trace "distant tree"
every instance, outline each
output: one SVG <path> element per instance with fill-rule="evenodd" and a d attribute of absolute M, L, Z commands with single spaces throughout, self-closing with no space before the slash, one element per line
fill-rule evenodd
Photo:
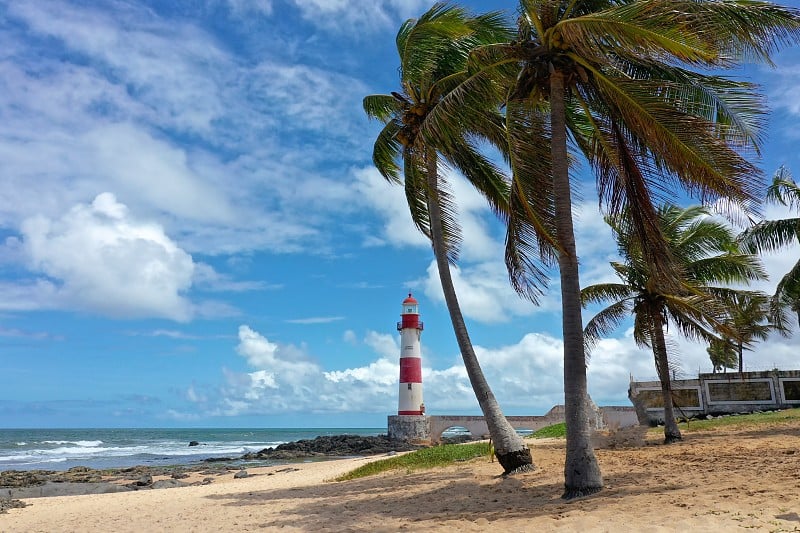
<path fill-rule="evenodd" d="M 739 372 L 743 372 L 744 368 L 743 361 L 743 350 L 752 350 L 752 343 L 757 340 L 766 340 L 775 326 L 769 322 L 770 311 L 769 306 L 769 298 L 766 294 L 758 292 L 732 291 L 727 299 L 726 310 L 727 317 L 723 320 L 723 324 L 732 331 L 733 335 L 724 339 L 734 348 L 737 359 Z"/>
<path fill-rule="evenodd" d="M 599 339 L 609 334 L 631 313 L 634 317 L 634 339 L 637 344 L 651 348 L 662 389 L 665 423 L 665 443 L 674 442 L 683 438 L 675 420 L 670 370 L 670 362 L 665 333 L 671 322 L 684 337 L 712 342 L 718 340 L 717 330 L 731 331 L 724 326 L 726 306 L 733 298 L 731 290 L 718 285 L 744 282 L 764 278 L 765 274 L 756 257 L 739 251 L 731 228 L 709 218 L 707 210 L 700 206 L 684 208 L 668 205 L 657 209 L 659 225 L 671 255 L 682 273 L 681 286 L 662 285 L 654 274 L 654 268 L 635 235 L 627 216 L 607 217 L 615 236 L 622 261 L 610 263 L 623 283 L 607 283 L 588 286 L 581 291 L 582 304 L 613 302 L 588 321 L 584 331 L 587 344 L 591 347 Z"/>
<path fill-rule="evenodd" d="M 759 253 L 775 251 L 790 245 L 800 243 L 800 218 L 789 218 L 777 220 L 766 220 L 758 223 L 743 232 L 739 239 L 750 252 Z M 771 301 L 772 320 L 780 328 L 784 330 L 788 325 L 787 311 L 795 314 L 800 326 L 800 259 L 779 282 Z M 782 166 L 777 171 L 767 192 L 767 201 L 800 210 L 800 188 L 793 179 L 788 169 Z"/>
<path fill-rule="evenodd" d="M 737 365 L 737 355 L 735 346 L 731 342 L 726 339 L 714 338 L 710 340 L 707 350 L 713 366 L 713 372 L 716 373 L 719 371 L 727 372 L 727 369 L 734 369 Z"/>
<path fill-rule="evenodd" d="M 441 172 L 441 162 L 460 171 L 487 199 L 496 212 L 507 210 L 508 183 L 501 172 L 477 151 L 479 139 L 505 139 L 502 119 L 492 106 L 475 107 L 444 117 L 432 115 L 442 97 L 464 77 L 468 53 L 474 46 L 508 39 L 510 35 L 498 12 L 474 17 L 459 7 L 438 3 L 419 18 L 406 21 L 399 30 L 396 41 L 400 59 L 400 91 L 385 95 L 371 95 L 364 98 L 363 105 L 367 114 L 382 121 L 385 125 L 374 144 L 373 161 L 383 177 L 394 183 L 404 183 L 406 196 L 414 223 L 431 241 L 441 284 L 459 348 L 474 392 L 488 425 L 496 456 L 505 473 L 527 470 L 533 467 L 530 450 L 505 417 L 483 373 L 473 348 L 453 284 L 449 261 L 456 261 L 460 234 L 455 217 L 454 200 L 447 190 L 446 178 Z M 427 135 L 420 134 L 424 126 L 433 131 Z"/>

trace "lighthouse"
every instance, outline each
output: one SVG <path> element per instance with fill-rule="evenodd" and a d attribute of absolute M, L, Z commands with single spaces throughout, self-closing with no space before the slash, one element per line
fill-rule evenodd
<path fill-rule="evenodd" d="M 418 444 L 430 444 L 431 427 L 430 418 L 426 416 L 423 401 L 421 354 L 420 343 L 423 324 L 420 320 L 417 300 L 409 293 L 407 298 L 402 302 L 401 321 L 397 323 L 397 329 L 400 333 L 400 361 L 398 407 L 397 415 L 388 415 L 388 437 L 393 440 L 400 440 Z"/>
<path fill-rule="evenodd" d="M 401 321 L 397 323 L 397 328 L 400 333 L 400 343 L 401 347 L 400 360 L 400 371 L 398 405 L 398 415 L 424 415 L 422 380 L 421 354 L 420 343 L 423 324 L 419 319 L 418 301 L 409 293 L 408 297 L 402 302 Z"/>

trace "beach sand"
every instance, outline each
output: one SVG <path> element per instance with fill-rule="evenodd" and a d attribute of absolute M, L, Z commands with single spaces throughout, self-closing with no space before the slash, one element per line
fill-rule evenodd
<path fill-rule="evenodd" d="M 564 440 L 530 441 L 537 471 L 503 479 L 499 465 L 483 458 L 436 470 L 392 473 L 345 482 L 325 481 L 376 458 L 361 458 L 252 469 L 248 478 L 234 480 L 232 472 L 216 477 L 211 484 L 170 489 L 26 499 L 27 506 L 0 514 L 1 532 L 128 532 L 217 532 L 271 530 L 296 531 L 572 531 L 649 531 L 800 531 L 800 424 L 796 421 L 768 428 L 730 429 L 688 433 L 683 442 L 668 446 L 660 445 L 658 433 L 649 433 L 645 447 L 600 449 L 596 452 L 604 474 L 605 489 L 599 494 L 567 502 L 559 498 L 563 487 Z"/>

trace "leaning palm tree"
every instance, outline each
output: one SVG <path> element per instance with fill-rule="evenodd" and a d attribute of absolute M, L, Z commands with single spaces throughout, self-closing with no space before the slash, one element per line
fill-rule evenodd
<path fill-rule="evenodd" d="M 759 253 L 774 251 L 794 243 L 800 243 L 800 218 L 789 218 L 777 220 L 765 220 L 744 231 L 739 239 L 752 251 Z M 795 313 L 800 325 L 800 259 L 779 282 L 771 302 L 772 320 L 779 326 L 785 328 L 787 324 L 786 310 Z M 800 186 L 793 180 L 788 168 L 780 167 L 776 173 L 770 186 L 767 191 L 767 201 L 793 208 L 800 208 Z"/>
<path fill-rule="evenodd" d="M 449 261 L 456 260 L 459 232 L 454 218 L 453 199 L 447 192 L 446 178 L 441 171 L 442 163 L 458 169 L 487 199 L 497 213 L 506 210 L 508 189 L 507 180 L 496 167 L 479 154 L 475 143 L 479 138 L 502 139 L 502 119 L 490 108 L 472 110 L 472 121 L 462 113 L 439 125 L 436 135 L 422 136 L 420 130 L 445 92 L 463 77 L 468 53 L 474 46 L 509 38 L 499 13 L 473 17 L 459 7 L 436 4 L 417 20 L 412 19 L 403 24 L 397 36 L 397 45 L 400 56 L 401 91 L 385 95 L 371 95 L 364 98 L 364 108 L 368 115 L 386 123 L 374 145 L 373 160 L 380 173 L 390 182 L 401 183 L 400 159 L 403 163 L 402 176 L 412 217 L 418 228 L 430 238 L 447 306 L 467 373 L 488 426 L 498 461 L 506 474 L 531 469 L 533 465 L 530 451 L 522 439 L 504 417 L 478 362 L 460 308 L 451 275 Z"/>
<path fill-rule="evenodd" d="M 587 403 L 586 360 L 583 343 L 579 276 L 571 207 L 570 161 L 582 153 L 594 171 L 603 206 L 611 216 L 628 210 L 634 231 L 660 285 L 680 286 L 680 275 L 658 225 L 657 202 L 682 186 L 706 201 L 722 196 L 748 208 L 757 204 L 761 172 L 746 160 L 743 153 L 758 149 L 763 107 L 758 91 L 750 84 L 695 72 L 692 68 L 717 69 L 735 67 L 749 60 L 769 62 L 769 53 L 800 36 L 799 11 L 756 0 L 520 0 L 517 38 L 511 42 L 479 47 L 470 56 L 470 76 L 432 112 L 446 117 L 489 99 L 505 103 L 513 192 L 536 191 L 535 196 L 520 195 L 519 207 L 510 210 L 506 257 L 512 283 L 523 295 L 530 293 L 530 267 L 534 254 L 558 263 L 561 285 L 567 449 L 564 498 L 570 498 L 602 490 L 602 478 L 591 444 Z M 550 157 L 532 161 L 530 146 L 545 148 Z"/>
<path fill-rule="evenodd" d="M 723 326 L 728 305 L 736 293 L 718 284 L 743 283 L 764 278 L 765 274 L 756 257 L 742 252 L 736 248 L 734 235 L 729 227 L 707 218 L 708 212 L 702 207 L 680 208 L 668 205 L 657 210 L 660 230 L 665 237 L 669 253 L 682 273 L 681 283 L 676 291 L 674 285 L 661 285 L 654 275 L 654 267 L 649 261 L 626 217 L 608 218 L 616 239 L 622 262 L 610 263 L 622 282 L 592 285 L 581 290 L 582 304 L 613 302 L 588 322 L 585 329 L 586 340 L 589 347 L 616 328 L 630 313 L 634 315 L 633 337 L 636 343 L 652 350 L 662 390 L 665 425 L 665 443 L 675 442 L 682 437 L 675 418 L 670 373 L 670 362 L 665 333 L 670 322 L 687 338 L 715 342 L 720 329 L 730 334 L 734 333 Z M 746 298 L 741 294 L 736 301 L 757 301 L 756 297 Z M 737 335 L 736 342 L 747 342 Z"/>

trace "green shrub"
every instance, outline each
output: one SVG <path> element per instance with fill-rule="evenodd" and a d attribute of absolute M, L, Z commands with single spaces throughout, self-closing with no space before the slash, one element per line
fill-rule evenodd
<path fill-rule="evenodd" d="M 566 434 L 566 423 L 558 423 L 539 429 L 531 434 L 526 438 L 565 438 Z"/>

